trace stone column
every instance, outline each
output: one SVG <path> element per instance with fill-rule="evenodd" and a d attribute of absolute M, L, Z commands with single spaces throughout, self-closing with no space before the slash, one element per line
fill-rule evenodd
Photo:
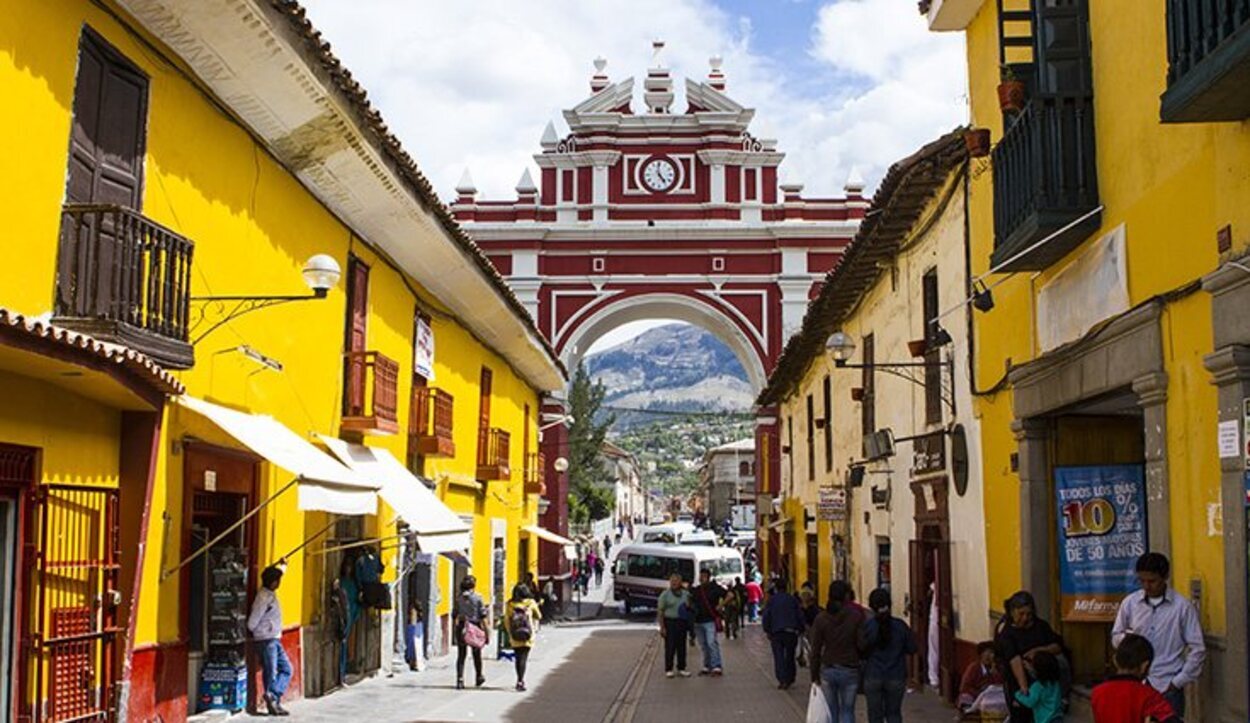
<path fill-rule="evenodd" d="M 1250 653 L 1247 643 L 1247 564 L 1246 465 L 1242 456 L 1220 459 L 1222 520 L 1224 549 L 1226 631 L 1224 651 L 1208 649 L 1208 672 L 1204 677 L 1203 698 L 1209 711 L 1218 711 L 1221 723 L 1248 720 L 1247 700 L 1250 695 L 1246 675 L 1246 662 Z M 1204 365 L 1211 374 L 1218 391 L 1219 421 L 1239 421 L 1243 419 L 1245 399 L 1250 399 L 1250 346 L 1235 344 L 1222 347 L 1204 359 Z"/>
<path fill-rule="evenodd" d="M 1145 451 L 1145 479 L 1149 544 L 1151 551 L 1160 552 L 1171 558 L 1170 539 L 1170 500 L 1167 461 L 1166 408 L 1167 388 L 1167 372 L 1158 371 L 1139 377 L 1133 381 L 1132 388 L 1143 411 Z"/>
<path fill-rule="evenodd" d="M 1049 476 L 1048 444 L 1050 440 L 1050 424 L 1042 418 L 1016 419 L 1011 426 L 1017 441 L 1020 506 L 1020 541 L 1021 577 L 1023 589 L 1030 591 L 1038 602 L 1040 615 L 1052 619 L 1058 603 L 1057 592 L 1051 576 L 1049 563 L 1053 537 L 1049 511 L 1054 505 Z"/>

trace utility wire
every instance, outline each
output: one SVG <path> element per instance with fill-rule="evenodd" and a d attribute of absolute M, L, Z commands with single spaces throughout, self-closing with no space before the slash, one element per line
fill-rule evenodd
<path fill-rule="evenodd" d="M 669 416 L 681 416 L 714 417 L 718 418 L 733 417 L 745 419 L 753 419 L 755 415 L 751 412 L 717 411 L 689 411 L 667 410 L 621 407 L 603 404 L 602 409 L 618 412 L 636 413 Z"/>

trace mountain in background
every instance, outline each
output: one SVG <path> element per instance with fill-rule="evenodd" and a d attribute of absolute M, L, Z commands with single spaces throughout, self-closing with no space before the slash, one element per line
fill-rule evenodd
<path fill-rule="evenodd" d="M 605 402 L 610 407 L 675 411 L 748 411 L 753 403 L 753 393 L 741 364 L 731 350 L 711 333 L 697 326 L 681 323 L 671 323 L 651 329 L 625 343 L 588 356 L 585 361 L 587 370 L 593 379 L 603 384 L 607 391 Z M 617 413 L 621 422 L 628 422 L 629 413 Z"/>

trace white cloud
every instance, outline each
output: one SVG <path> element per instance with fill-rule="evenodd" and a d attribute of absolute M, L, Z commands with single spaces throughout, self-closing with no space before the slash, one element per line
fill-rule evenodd
<path fill-rule="evenodd" d="M 911 0 L 839 0 L 823 6 L 810 38 L 796 38 L 796 66 L 825 77 L 795 78 L 795 67 L 782 67 L 750 47 L 751 22 L 726 13 L 709 0 L 582 0 L 427 2 L 404 0 L 306 0 L 312 18 L 347 66 L 370 91 L 372 99 L 444 197 L 449 196 L 464 167 L 470 167 L 483 198 L 512 198 L 514 185 L 536 151 L 544 125 L 562 112 L 587 97 L 593 57 L 604 55 L 613 81 L 633 75 L 639 88 L 650 58 L 650 41 L 657 36 L 667 40 L 666 57 L 676 77 L 704 78 L 710 54 L 723 54 L 731 97 L 757 110 L 755 134 L 775 136 L 788 155 L 783 167 L 787 179 L 806 183 L 808 194 L 836 194 L 853 164 L 875 183 L 887 165 L 965 119 L 962 38 L 928 33 Z"/>

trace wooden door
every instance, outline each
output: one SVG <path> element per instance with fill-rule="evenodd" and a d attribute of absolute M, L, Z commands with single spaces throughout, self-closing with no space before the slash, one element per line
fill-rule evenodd
<path fill-rule="evenodd" d="M 958 682 L 955 657 L 955 635 L 953 613 L 953 599 L 950 543 L 945 540 L 930 542 L 930 548 L 936 557 L 936 589 L 938 609 L 940 662 L 939 669 L 940 693 L 945 700 L 952 702 L 956 699 Z"/>
<path fill-rule="evenodd" d="M 927 581 L 924 568 L 924 546 L 921 540 L 910 540 L 908 544 L 909 548 L 909 601 L 908 611 L 909 620 L 917 645 L 917 654 L 911 657 L 910 668 L 911 686 L 921 690 L 927 682 L 925 672 L 927 663 L 928 617 L 929 606 Z"/>
<path fill-rule="evenodd" d="M 483 367 L 481 371 L 480 384 L 479 426 L 479 437 L 478 452 L 479 464 L 489 464 L 488 452 L 490 421 L 490 411 L 493 379 L 493 375 L 490 369 Z"/>
<path fill-rule="evenodd" d="M 367 347 L 368 292 L 369 280 L 369 267 L 356 257 L 350 257 L 349 262 L 349 273 L 347 327 L 345 345 L 348 353 L 346 368 L 347 373 L 345 407 L 345 416 L 364 416 L 366 397 L 366 363 L 363 354 Z"/>
<path fill-rule="evenodd" d="M 138 210 L 141 206 L 142 164 L 145 144 L 148 79 L 140 70 L 91 30 L 85 29 L 81 38 L 74 99 L 67 176 L 66 202 L 71 203 L 113 204 Z M 112 285 L 91 283 L 100 268 L 107 268 L 120 259 L 111 243 L 102 243 L 114 238 L 114 228 L 100 228 L 100 245 L 93 255 L 78 247 L 93 235 L 92 221 L 77 228 L 67 220 L 62 227 L 59 258 L 57 301 L 59 314 L 71 316 L 89 316 L 92 309 L 108 309 L 111 301 Z M 80 284 L 92 284 L 91 292 L 74 294 Z"/>

